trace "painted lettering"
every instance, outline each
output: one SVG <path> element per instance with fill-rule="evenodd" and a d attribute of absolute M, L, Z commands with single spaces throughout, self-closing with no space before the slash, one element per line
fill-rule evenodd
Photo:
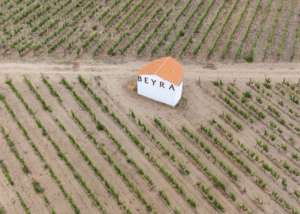
<path fill-rule="evenodd" d="M 156 87 L 165 88 L 171 90 L 175 92 L 176 89 L 175 88 L 174 84 L 170 83 L 170 86 L 168 83 L 166 86 L 166 82 L 162 81 L 158 81 L 158 80 L 147 77 L 138 76 L 138 82 L 144 82 L 146 84 L 150 84 L 155 87 L 156 85 Z"/>
<path fill-rule="evenodd" d="M 160 81 L 160 87 L 164 88 L 164 82 Z"/>
<path fill-rule="evenodd" d="M 174 85 L 172 83 L 169 88 L 169 90 L 171 90 L 175 91 Z"/>
<path fill-rule="evenodd" d="M 156 80 L 152 79 L 151 80 L 154 87 Z"/>
<path fill-rule="evenodd" d="M 148 81 L 148 77 L 145 77 L 144 80 L 145 84 L 146 84 L 150 83 Z"/>

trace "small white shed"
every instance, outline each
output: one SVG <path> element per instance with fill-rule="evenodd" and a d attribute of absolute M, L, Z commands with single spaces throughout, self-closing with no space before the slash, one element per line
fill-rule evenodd
<path fill-rule="evenodd" d="M 137 92 L 138 94 L 149 98 L 169 105 L 174 107 L 179 101 L 181 99 L 183 86 L 183 72 L 181 64 L 175 59 L 171 57 L 166 57 L 155 60 L 144 66 L 138 71 L 137 88 Z"/>

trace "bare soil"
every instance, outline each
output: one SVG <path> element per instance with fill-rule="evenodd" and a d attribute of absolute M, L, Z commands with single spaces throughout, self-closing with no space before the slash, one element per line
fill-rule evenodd
<path fill-rule="evenodd" d="M 300 170 L 300 164 L 292 155 L 300 154 L 299 135 L 293 128 L 299 126 L 299 119 L 295 115 L 300 112 L 300 108 L 289 100 L 288 94 L 293 94 L 299 98 L 298 92 L 283 85 L 277 90 L 274 83 L 280 83 L 284 80 L 295 84 L 300 81 L 300 65 L 295 63 L 265 64 L 197 64 L 184 61 L 184 87 L 183 98 L 177 107 L 173 108 L 153 101 L 137 95 L 134 89 L 137 69 L 146 61 L 129 61 L 125 63 L 116 60 L 115 64 L 78 61 L 72 63 L 26 62 L 17 62 L 3 61 L 0 65 L 0 94 L 4 95 L 6 101 L 15 113 L 17 120 L 24 126 L 33 142 L 44 158 L 45 163 L 39 159 L 17 124 L 1 100 L 0 105 L 0 124 L 15 143 L 15 147 L 30 169 L 31 174 L 25 175 L 2 134 L 0 134 L 0 144 L 1 158 L 6 164 L 10 174 L 15 182 L 14 186 L 9 185 L 5 176 L 0 171 L 0 204 L 7 212 L 20 211 L 22 207 L 16 193 L 20 194 L 32 213 L 43 213 L 49 211 L 49 206 L 58 213 L 72 213 L 72 208 L 57 184 L 44 166 L 46 162 L 59 179 L 67 194 L 71 196 L 78 209 L 83 213 L 95 213 L 99 211 L 91 198 L 91 193 L 97 198 L 108 213 L 121 213 L 125 211 L 108 190 L 106 185 L 95 172 L 95 167 L 116 191 L 122 204 L 134 213 L 147 213 L 147 208 L 113 166 L 112 162 L 126 175 L 133 188 L 137 188 L 156 213 L 172 213 L 175 209 L 183 213 L 216 213 L 216 210 L 197 186 L 201 184 L 209 188 L 209 192 L 223 207 L 225 213 L 241 213 L 241 204 L 254 213 L 290 213 L 290 211 L 271 196 L 273 190 L 296 210 L 300 209 L 298 200 L 293 191 L 299 191 L 298 176 L 284 168 L 283 163 L 288 164 L 291 169 Z M 262 121 L 257 120 L 244 104 L 234 101 L 254 119 L 254 124 L 242 118 L 220 99 L 220 95 L 229 92 L 219 90 L 211 83 L 216 80 L 221 80 L 225 86 L 232 84 L 238 88 L 237 92 L 240 96 L 244 91 L 251 90 L 253 98 L 250 102 L 254 104 L 256 108 L 265 113 L 266 119 Z M 37 126 L 33 116 L 27 111 L 5 82 L 10 79 L 24 99 L 68 160 L 69 165 L 61 160 L 61 156 Z M 201 125 L 210 127 L 216 137 L 226 144 L 228 149 L 253 170 L 255 175 L 247 174 L 241 166 L 200 130 Z M 272 167 L 280 177 L 276 179 L 262 167 L 262 163 L 251 159 L 238 145 L 238 141 L 259 155 L 260 160 Z M 77 80 L 78 74 L 85 78 L 91 88 L 108 108 L 110 113 L 104 111 Z M 262 84 L 269 78 L 274 86 L 269 92 L 272 96 L 252 90 L 246 84 L 249 80 Z M 186 151 L 194 153 L 196 158 L 215 176 L 223 182 L 226 187 L 226 192 L 219 190 L 204 170 Z M 90 108 L 93 113 L 93 118 L 75 98 L 60 82 L 62 78 L 66 79 L 76 92 Z M 210 150 L 210 153 L 182 133 L 182 126 L 186 127 L 198 136 Z M 40 95 L 51 108 L 51 112 L 44 109 L 34 93 L 29 89 L 24 80 L 24 76 L 30 80 Z M 232 115 L 234 119 L 242 124 L 243 130 L 237 131 L 219 116 L 224 112 Z M 134 143 L 126 131 L 113 119 L 111 113 L 115 114 L 145 148 L 144 152 Z M 37 180 L 45 189 L 44 194 L 49 200 L 49 205 L 45 205 L 40 194 L 36 193 L 31 184 L 32 179 Z M 151 139 L 128 115 L 132 110 L 137 118 L 146 126 L 156 139 Z M 233 135 L 234 140 L 230 141 L 209 122 L 214 119 Z M 126 157 L 108 135 L 96 127 L 95 118 L 103 124 L 126 153 Z M 158 165 L 164 168 L 184 191 L 186 196 L 181 195 L 160 170 Z M 159 119 L 175 137 L 177 144 L 160 130 L 154 123 L 155 118 Z M 90 135 L 94 136 L 98 144 L 94 144 L 72 118 L 72 112 L 80 119 Z M 61 105 L 41 80 L 42 76 L 47 78 L 62 99 Z M 267 109 L 268 105 L 275 107 L 287 124 L 280 124 Z M 268 144 L 268 152 L 264 152 L 257 144 L 257 138 Z M 266 140 L 263 136 L 265 131 L 273 133 L 276 137 L 275 141 Z M 237 175 L 238 179 L 234 181 L 224 169 L 225 165 Z M 259 177 L 268 185 L 264 190 L 258 186 L 255 179 Z M 154 182 L 152 187 L 136 169 L 140 169 Z M 282 130 L 281 135 L 269 127 L 271 121 Z M 92 192 L 87 192 L 78 180 L 79 175 Z M 156 142 L 159 142 L 174 157 L 173 161 Z M 187 201 L 188 197 L 196 202 L 196 208 L 192 208 Z M 169 205 L 160 197 L 161 191 L 165 193 L 169 201 Z M 264 103 L 260 105 L 254 103 L 256 97 L 261 97 Z M 70 134 L 78 145 L 74 146 L 66 133 Z M 106 151 L 110 159 L 99 151 L 100 146 Z M 66 132 L 56 123 L 56 119 L 62 122 Z M 180 171 L 181 166 L 190 172 L 186 175 Z M 235 194 L 235 200 L 230 199 L 229 193 Z M 287 183 L 287 187 L 282 186 L 283 178 Z M 283 107 L 279 105 L 280 100 L 286 103 Z M 178 148 L 178 142 L 183 146 L 183 150 Z M 286 145 L 286 152 L 279 146 Z M 294 138 L 294 144 L 290 142 L 288 138 Z M 129 164 L 129 159 L 137 165 Z M 284 90 L 286 94 L 282 95 L 280 90 Z"/>

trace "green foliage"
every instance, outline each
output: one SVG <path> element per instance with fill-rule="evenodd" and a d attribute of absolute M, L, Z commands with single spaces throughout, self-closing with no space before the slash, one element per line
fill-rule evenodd
<path fill-rule="evenodd" d="M 295 176 L 299 177 L 300 175 L 300 171 L 296 168 L 292 168 L 292 166 L 291 166 L 285 161 L 284 160 L 283 166 L 287 171 Z"/>
<path fill-rule="evenodd" d="M 214 85 L 218 87 L 222 87 L 224 85 L 222 80 L 217 80 L 212 82 L 213 84 Z"/>
<path fill-rule="evenodd" d="M 265 78 L 265 80 L 263 84 L 264 87 L 268 89 L 271 89 L 272 87 L 271 83 L 271 79 L 269 78 Z"/>
<path fill-rule="evenodd" d="M 170 202 L 165 192 L 163 191 L 159 191 L 159 195 L 167 205 L 168 206 L 170 206 Z"/>
<path fill-rule="evenodd" d="M 20 129 L 26 140 L 29 144 L 41 162 L 45 164 L 46 168 L 44 169 L 47 169 L 51 177 L 55 182 L 56 183 L 63 194 L 76 214 L 77 214 L 81 213 L 79 209 L 74 202 L 72 197 L 67 193 L 63 186 L 61 182 L 47 162 L 41 153 L 38 148 L 32 140 L 28 133 L 28 132 L 20 122 L 17 117 L 15 113 L 10 106 L 5 100 L 2 100 L 6 109 L 10 115 L 16 123 L 19 129 Z M 24 106 L 28 107 L 22 98 L 19 93 L 13 85 L 12 81 L 5 82 L 9 85 L 12 90 L 16 95 L 22 102 Z M 21 202 L 21 204 L 25 211 L 25 213 L 30 213 L 29 209 L 26 205 L 22 200 L 22 199 L 19 195 L 18 197 Z M 6 137 L 6 141 L 10 143 L 9 136 L 5 134 L 3 127 L 1 129 L 2 135 L 3 133 Z M 26 174 L 30 173 L 29 169 L 28 168 L 23 166 L 23 170 Z M 34 113 L 29 110 L 31 109 L 26 109 L 31 113 Z"/>
<path fill-rule="evenodd" d="M 224 211 L 225 213 L 225 210 L 222 204 L 210 193 L 210 189 L 209 188 L 204 186 L 203 184 L 199 183 L 197 183 L 197 186 L 198 188 L 206 199 L 208 199 L 209 202 L 213 207 L 214 208 L 218 211 L 223 213 Z"/>
<path fill-rule="evenodd" d="M 299 155 L 295 153 L 293 153 L 292 156 L 293 159 L 297 161 L 299 160 Z"/>
<path fill-rule="evenodd" d="M 29 88 L 39 101 L 42 105 L 43 109 L 47 111 L 52 112 L 51 108 L 50 107 L 42 97 L 37 91 L 29 79 L 24 76 L 24 79 L 26 83 Z"/>
<path fill-rule="evenodd" d="M 263 190 L 265 190 L 267 185 L 263 179 L 259 178 L 256 179 L 256 184 Z"/>
<path fill-rule="evenodd" d="M 237 93 L 234 88 L 235 87 L 231 87 L 229 84 L 227 87 L 227 91 L 229 91 L 229 93 L 233 96 L 238 98 Z"/>
<path fill-rule="evenodd" d="M 0 95 L 0 101 L 4 100 L 5 98 L 5 96 L 1 94 Z"/>
<path fill-rule="evenodd" d="M 0 160 L 0 167 L 2 172 L 6 178 L 8 182 L 11 186 L 14 186 L 14 182 L 6 165 L 3 160 Z"/>
<path fill-rule="evenodd" d="M 249 63 L 252 63 L 254 60 L 254 51 L 249 52 L 247 55 L 244 56 L 244 60 Z"/>
<path fill-rule="evenodd" d="M 263 149 L 263 151 L 268 152 L 269 150 L 269 149 L 268 145 L 264 143 L 261 141 L 257 140 L 256 142 L 259 147 Z"/>
<path fill-rule="evenodd" d="M 178 169 L 179 173 L 185 176 L 190 174 L 190 172 L 185 165 L 185 164 L 177 160 L 177 159 L 173 153 L 165 147 L 163 143 L 156 139 L 156 136 L 155 136 L 141 119 L 137 118 L 137 117 L 132 110 L 129 114 L 130 117 L 132 118 L 136 125 L 138 125 L 140 128 L 146 135 L 152 141 L 158 146 L 161 151 L 163 155 L 168 157 L 170 161 L 176 164 L 176 168 Z M 158 125 L 162 130 L 163 128 L 163 126 L 157 118 L 154 119 L 154 120 L 157 126 Z M 180 145 L 177 141 L 176 145 L 180 146 Z M 165 132 L 167 131 L 165 130 L 164 130 Z M 171 137 L 171 135 L 168 136 Z"/>
<path fill-rule="evenodd" d="M 31 214 L 30 208 L 29 208 L 21 196 L 18 192 L 16 192 L 18 199 L 19 200 L 22 207 L 24 211 L 24 213 L 29 214 Z"/>
<path fill-rule="evenodd" d="M 193 202 L 194 200 L 188 197 L 182 187 L 177 182 L 173 175 L 171 174 L 161 165 L 153 158 L 151 154 L 145 151 L 145 147 L 136 135 L 129 130 L 129 129 L 121 120 L 117 115 L 116 113 L 104 110 L 103 106 L 105 106 L 101 100 L 88 86 L 84 80 L 81 76 L 78 77 L 82 80 L 79 80 L 84 89 L 88 91 L 89 93 L 100 107 L 102 108 L 104 112 L 108 114 L 124 132 L 129 138 L 133 144 L 137 146 L 137 147 L 146 157 L 155 167 L 159 169 L 160 172 L 166 179 L 187 202 L 190 206 L 194 208 L 193 206 L 195 205 Z M 66 81 L 63 81 L 66 83 L 63 83 L 72 93 L 75 98 L 79 100 L 80 98 L 72 89 Z M 91 112 L 91 110 L 83 104 L 83 105 L 86 110 L 86 111 Z M 150 210 L 150 205 L 148 207 Z M 80 103 L 82 103 L 81 100 Z"/>
<path fill-rule="evenodd" d="M 219 116 L 222 118 L 237 130 L 240 131 L 244 128 L 243 127 L 241 123 L 234 119 L 227 113 L 221 113 L 223 114 Z"/>
<path fill-rule="evenodd" d="M 282 180 L 282 185 L 285 190 L 287 189 L 287 181 L 284 177 Z"/>
<path fill-rule="evenodd" d="M 10 138 L 9 134 L 6 133 L 4 128 L 0 126 L 1 132 L 4 137 L 5 140 L 10 149 L 11 153 L 12 152 L 19 162 L 21 164 L 23 172 L 26 174 L 30 174 L 31 173 L 28 167 L 25 162 L 25 161 L 21 156 L 15 145 L 15 144 L 11 138 Z"/>
<path fill-rule="evenodd" d="M 299 98 L 298 100 L 297 96 L 293 95 L 290 95 L 289 97 L 292 102 L 298 105 L 299 105 Z"/>
<path fill-rule="evenodd" d="M 268 164 L 266 163 L 262 163 L 262 167 L 267 171 L 270 173 L 271 173 L 272 176 L 276 179 L 280 178 L 279 177 L 278 173 Z"/>
<path fill-rule="evenodd" d="M 230 192 L 229 195 L 229 196 L 232 201 L 236 201 L 236 197 L 234 193 Z"/>
<path fill-rule="evenodd" d="M 262 97 L 256 97 L 256 101 L 260 104 L 264 103 L 263 102 L 261 98 Z"/>
<path fill-rule="evenodd" d="M 70 170 L 73 174 L 74 177 L 86 192 L 87 194 L 94 203 L 96 207 L 97 207 L 99 211 L 104 212 L 104 208 L 103 207 L 100 203 L 99 201 L 83 179 L 78 173 L 74 167 L 69 161 L 66 156 L 62 151 L 59 146 L 52 138 L 48 133 L 46 129 L 41 121 L 34 112 L 33 110 L 24 99 L 22 95 L 13 84 L 11 80 L 6 82 L 8 84 L 10 88 L 13 92 L 16 95 L 32 118 L 35 122 L 36 126 L 41 130 L 41 132 L 48 141 L 56 151 L 57 155 L 65 164 Z M 78 209 L 74 203 L 72 206 L 76 211 L 77 213 Z M 28 140 L 32 140 L 28 137 L 27 136 Z"/>
<path fill-rule="evenodd" d="M 56 97 L 56 98 L 60 104 L 61 103 L 63 102 L 60 96 L 55 90 L 52 85 L 47 79 L 46 77 L 42 76 L 42 80 L 45 85 L 46 85 L 52 96 Z"/>
<path fill-rule="evenodd" d="M 112 185 L 109 182 L 102 174 L 100 170 L 98 169 L 90 158 L 80 146 L 76 141 L 74 137 L 65 129 L 63 124 L 62 124 L 58 118 L 54 118 L 56 123 L 61 129 L 69 140 L 69 141 L 80 154 L 81 155 L 83 159 L 95 174 L 104 184 L 104 185 L 107 190 L 112 196 L 116 201 L 119 206 L 128 213 L 132 213 L 131 212 L 124 204 L 120 199 L 119 195 Z M 101 154 L 108 155 L 104 149 L 102 147 L 102 151 L 100 148 Z M 114 162 L 113 161 L 109 155 L 107 159 L 110 164 Z M 80 125 L 84 125 L 78 120 L 80 119 L 76 118 L 80 123 Z M 85 129 L 81 129 L 86 131 L 86 127 L 82 127 Z M 120 169 L 116 171 L 120 173 Z M 97 143 L 98 148 L 100 144 Z M 73 112 L 72 111 L 73 116 L 75 116 Z"/>
<path fill-rule="evenodd" d="M 44 188 L 41 186 L 39 182 L 35 181 L 34 180 L 32 184 L 35 191 L 35 192 L 39 194 L 44 192 Z"/>
<path fill-rule="evenodd" d="M 189 138 L 194 141 L 203 148 L 206 153 L 214 160 L 214 163 L 218 164 L 228 175 L 229 177 L 235 181 L 237 180 L 237 176 L 230 167 L 229 167 L 216 157 L 214 153 L 212 153 L 208 146 L 202 141 L 193 133 L 185 127 L 183 125 L 182 129 L 183 133 Z M 205 175 L 213 182 L 214 186 L 227 194 L 227 190 L 225 184 L 215 175 L 211 172 L 209 170 L 192 152 L 186 149 L 186 153 L 195 161 L 200 168 L 200 169 L 204 171 Z"/>
<path fill-rule="evenodd" d="M 220 95 L 219 97 L 228 105 L 235 111 L 241 115 L 244 119 L 248 120 L 250 117 L 247 112 L 246 112 L 243 110 L 229 98 L 230 97 Z"/>
<path fill-rule="evenodd" d="M 0 206 L 0 214 L 6 214 L 6 211 L 4 207 Z"/>
<path fill-rule="evenodd" d="M 295 214 L 299 214 L 299 211 L 295 208 L 290 205 L 289 202 L 279 195 L 277 192 L 273 191 L 272 192 L 271 197 L 282 207 L 287 211 L 290 213 Z"/>
<path fill-rule="evenodd" d="M 252 97 L 252 95 L 250 91 L 246 91 L 243 93 L 243 97 L 248 98 L 246 99 L 251 99 Z"/>
<path fill-rule="evenodd" d="M 88 134 L 87 130 L 83 124 L 76 115 L 72 111 L 72 117 L 73 117 L 75 121 L 85 133 L 92 142 L 100 151 L 102 155 L 106 156 L 106 160 L 111 164 L 116 172 L 124 181 L 131 191 L 133 191 L 136 195 L 139 200 L 144 204 L 146 208 L 149 212 L 153 210 L 153 207 L 146 201 L 141 192 L 129 179 L 127 175 L 123 172 L 121 168 L 115 163 L 111 157 L 104 149 L 96 140 L 92 135 Z M 62 79 L 61 82 L 65 87 L 73 96 L 76 101 L 80 104 L 83 109 L 89 113 L 95 123 L 97 124 L 96 127 L 107 134 L 109 138 L 113 140 L 116 144 L 116 141 L 112 134 L 111 134 L 105 126 L 98 121 L 95 115 L 92 111 L 91 109 L 86 103 L 81 96 L 77 94 L 69 83 L 64 79 Z M 80 83 L 85 89 L 89 89 L 87 84 L 82 77 L 78 77 L 80 78 Z M 113 112 L 112 114 L 111 112 L 111 116 L 115 118 L 115 120 L 120 121 Z M 102 105 L 103 104 L 101 100 L 102 99 L 97 99 L 101 104 Z M 92 94 L 96 96 L 94 93 Z M 89 92 L 92 93 L 92 91 Z"/>

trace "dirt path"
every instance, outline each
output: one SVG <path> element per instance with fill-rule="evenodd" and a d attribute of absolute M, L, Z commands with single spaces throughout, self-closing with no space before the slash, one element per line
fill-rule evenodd
<path fill-rule="evenodd" d="M 300 63 L 285 63 L 269 64 L 265 63 L 245 64 L 244 63 L 238 64 L 212 64 L 206 65 L 189 63 L 184 63 L 185 79 L 190 79 L 199 78 L 202 80 L 211 80 L 217 78 L 221 78 L 224 80 L 228 79 L 247 80 L 250 78 L 255 79 L 264 79 L 266 76 L 276 80 L 282 80 L 283 78 L 295 80 L 300 78 Z M 116 64 L 96 63 L 92 62 L 74 63 L 47 63 L 43 62 L 39 63 L 29 63 L 17 62 L 19 63 L 4 62 L 0 63 L 0 73 L 6 74 L 9 73 L 25 73 L 64 74 L 80 74 L 89 72 L 90 74 L 97 75 L 101 74 L 106 75 L 117 75 L 121 74 L 134 75 L 136 70 L 148 62 L 142 61 L 130 61 L 126 63 Z"/>

